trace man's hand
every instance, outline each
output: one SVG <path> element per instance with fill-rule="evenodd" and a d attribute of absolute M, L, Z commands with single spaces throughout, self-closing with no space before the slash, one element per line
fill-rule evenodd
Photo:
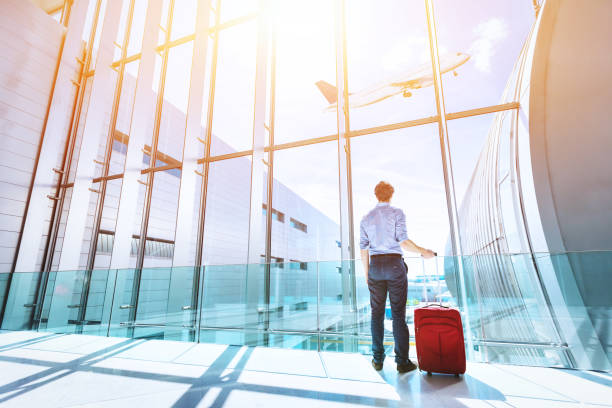
<path fill-rule="evenodd" d="M 437 254 L 431 250 L 422 248 L 421 254 L 425 259 L 429 259 L 435 257 Z"/>
<path fill-rule="evenodd" d="M 436 253 L 428 249 L 423 248 L 417 245 L 412 241 L 408 239 L 401 242 L 400 245 L 405 251 L 407 251 L 421 254 L 424 258 L 429 259 L 437 255 Z"/>

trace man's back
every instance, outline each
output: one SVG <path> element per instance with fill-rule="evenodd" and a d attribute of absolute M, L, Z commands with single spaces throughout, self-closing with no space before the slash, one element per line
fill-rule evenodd
<path fill-rule="evenodd" d="M 376 207 L 363 217 L 360 227 L 360 248 L 369 248 L 369 255 L 394 254 L 402 254 L 403 252 L 400 246 L 401 242 L 408 239 L 406 229 L 405 216 L 402 210 L 398 208 L 390 206 L 389 203 L 378 203 Z"/>

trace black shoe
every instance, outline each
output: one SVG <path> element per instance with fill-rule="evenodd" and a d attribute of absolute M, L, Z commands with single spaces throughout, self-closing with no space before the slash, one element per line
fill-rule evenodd
<path fill-rule="evenodd" d="M 376 362 L 373 358 L 372 361 L 372 365 L 375 369 L 376 371 L 380 371 L 383 369 L 383 365 L 382 361 L 381 363 Z"/>
<path fill-rule="evenodd" d="M 414 370 L 418 368 L 417 367 L 412 361 L 408 360 L 407 363 L 403 364 L 397 364 L 397 371 L 401 374 L 409 372 Z"/>

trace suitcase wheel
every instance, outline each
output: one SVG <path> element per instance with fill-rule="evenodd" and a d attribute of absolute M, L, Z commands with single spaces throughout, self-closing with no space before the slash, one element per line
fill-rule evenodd
<path fill-rule="evenodd" d="M 458 378 L 461 376 L 458 374 L 453 375 L 457 378 Z"/>
<path fill-rule="evenodd" d="M 427 374 L 427 376 L 432 376 L 432 373 L 428 371 Z"/>

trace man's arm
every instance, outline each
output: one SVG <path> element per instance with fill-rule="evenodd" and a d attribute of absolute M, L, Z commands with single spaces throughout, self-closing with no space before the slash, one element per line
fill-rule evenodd
<path fill-rule="evenodd" d="M 361 258 L 363 266 L 365 277 L 366 282 L 368 282 L 369 262 L 369 253 L 368 249 L 361 249 Z"/>
<path fill-rule="evenodd" d="M 417 245 L 411 240 L 408 238 L 405 217 L 403 211 L 399 210 L 397 214 L 396 227 L 396 240 L 400 242 L 400 245 L 402 249 L 409 252 L 413 252 L 421 254 L 425 258 L 431 258 L 437 255 L 434 252 L 428 249 L 423 248 Z"/>
<path fill-rule="evenodd" d="M 410 252 L 418 253 L 420 254 L 425 258 L 431 258 L 437 255 L 436 254 L 436 253 L 428 249 L 423 248 L 415 244 L 412 240 L 408 239 L 407 239 L 400 242 L 400 246 L 401 246 L 403 250 Z"/>

